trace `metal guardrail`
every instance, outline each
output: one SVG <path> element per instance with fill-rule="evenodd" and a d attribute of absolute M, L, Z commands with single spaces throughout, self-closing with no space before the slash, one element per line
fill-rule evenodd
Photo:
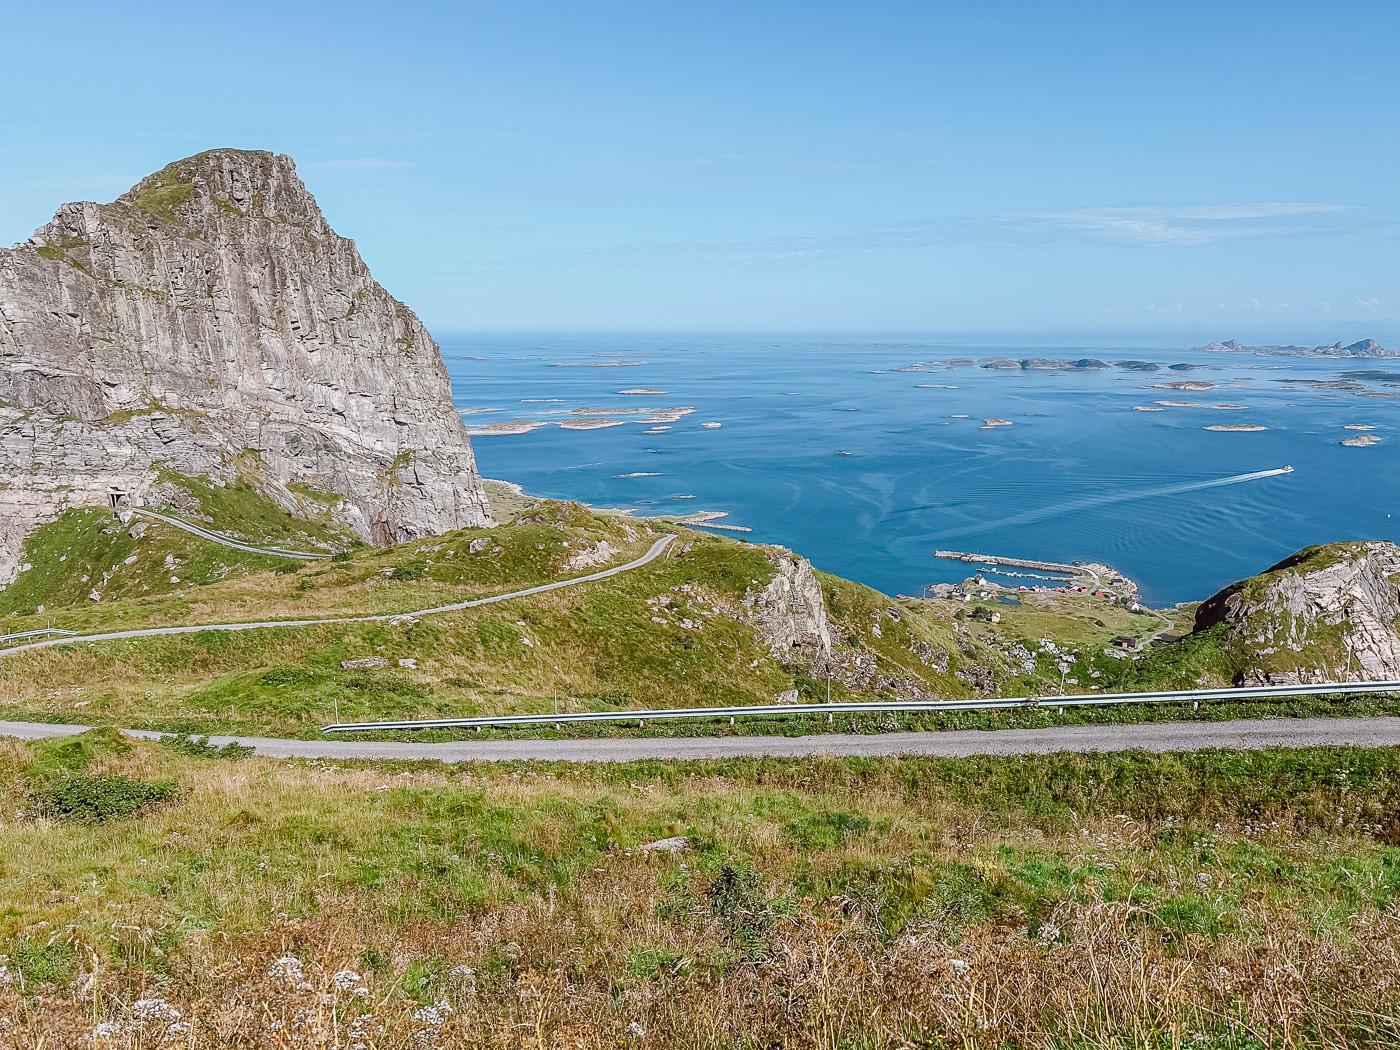
<path fill-rule="evenodd" d="M 592 722 L 640 722 L 670 720 L 876 713 L 936 713 L 1100 706 L 1123 704 L 1172 703 L 1344 694 L 1368 694 L 1400 692 L 1400 679 L 1377 682 L 1347 682 L 1132 693 L 1035 696 L 938 701 L 844 702 L 572 713 L 334 724 L 323 727 L 324 734 L 454 728 L 486 728 Z"/>
<path fill-rule="evenodd" d="M 0 643 L 50 635 L 71 637 L 76 636 L 78 632 L 71 630 L 52 628 L 44 628 L 4 635 L 0 635 Z"/>

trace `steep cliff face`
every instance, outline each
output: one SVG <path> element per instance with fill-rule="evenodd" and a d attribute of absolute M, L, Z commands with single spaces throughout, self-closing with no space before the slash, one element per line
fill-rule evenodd
<path fill-rule="evenodd" d="M 0 253 L 0 585 L 10 577 L 23 534 L 69 507 L 105 501 L 111 485 L 139 500 L 154 484 L 158 467 L 218 478 L 252 471 L 273 497 L 291 509 L 297 504 L 296 484 L 343 497 L 336 514 L 369 542 L 386 543 L 490 522 L 490 511 L 437 347 L 415 315 L 376 283 L 352 242 L 333 232 L 287 157 L 263 152 L 216 150 L 173 163 L 110 204 L 67 204 L 27 242 Z"/>
<path fill-rule="evenodd" d="M 743 602 L 751 611 L 751 619 L 770 651 L 783 662 L 807 662 L 832 655 L 832 640 L 823 591 L 810 562 L 779 547 L 765 551 L 777 571 L 769 583 L 761 590 L 750 591 Z"/>
<path fill-rule="evenodd" d="M 1224 630 L 1226 645 L 1237 667 L 1236 678 L 1242 684 L 1379 680 L 1400 678 L 1400 549 L 1388 542 L 1340 543 L 1306 549 L 1260 575 L 1227 588 L 1201 605 L 1196 615 L 1195 631 Z"/>

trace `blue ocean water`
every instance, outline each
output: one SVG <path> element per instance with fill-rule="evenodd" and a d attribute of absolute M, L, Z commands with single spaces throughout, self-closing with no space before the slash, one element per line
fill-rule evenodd
<path fill-rule="evenodd" d="M 523 419 L 550 424 L 525 434 L 473 438 L 483 473 L 521 484 L 530 493 L 652 513 L 725 510 L 727 523 L 751 527 L 750 540 L 783 544 L 810 557 L 819 567 L 897 595 L 966 576 L 967 565 L 932 559 L 936 547 L 1062 561 L 1106 561 L 1141 583 L 1145 599 L 1157 605 L 1202 598 L 1308 544 L 1348 539 L 1400 537 L 1400 398 L 1400 385 L 1381 378 L 1341 380 L 1341 372 L 1366 369 L 1400 372 L 1400 362 L 1354 362 L 1209 354 L 1122 345 L 1058 347 L 746 337 L 666 338 L 457 335 L 440 340 L 459 406 L 470 428 Z M 1030 371 L 940 364 L 952 358 L 1088 358 L 1159 362 L 1160 370 Z M 561 429 L 579 408 L 606 410 L 623 425 L 593 430 Z M 695 408 L 656 434 L 637 409 Z M 1370 425 L 1382 442 L 1369 448 L 1342 447 L 1349 425 Z M 1211 432 L 1213 425 L 1259 425 L 1260 432 Z M 1210 382 L 1209 390 L 1164 389 L 1156 384 Z M 1292 473 L 1226 481 L 1288 464 Z M 1011 426 L 982 429 L 989 418 L 1010 419 Z M 648 397 L 622 393 L 626 388 L 665 391 Z M 1309 385 L 1349 381 L 1356 389 Z"/>

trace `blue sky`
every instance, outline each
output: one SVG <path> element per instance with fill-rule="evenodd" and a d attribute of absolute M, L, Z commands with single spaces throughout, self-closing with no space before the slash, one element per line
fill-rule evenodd
<path fill-rule="evenodd" d="M 6 12 L 6 93 L 0 108 L 0 243 L 21 241 L 65 199 L 109 199 L 169 160 L 222 144 L 290 153 L 337 230 L 356 239 L 378 278 L 440 330 L 999 332 L 1156 332 L 1283 339 L 1400 338 L 1400 95 L 1394 66 L 1400 3 L 1367 3 L 733 3 L 309 3 L 137 3 L 24 4 Z"/>

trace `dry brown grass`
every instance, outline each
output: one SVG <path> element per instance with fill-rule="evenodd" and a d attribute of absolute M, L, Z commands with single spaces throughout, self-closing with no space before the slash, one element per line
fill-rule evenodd
<path fill-rule="evenodd" d="M 83 769 L 182 784 L 180 802 L 99 826 L 56 822 L 26 814 L 26 782 L 58 752 L 0 745 L 0 978 L 0 1047 L 243 1047 L 402 1050 L 437 1047 L 740 1048 L 1393 1046 L 1400 995 L 1400 854 L 1382 820 L 1395 804 L 1394 758 L 1383 752 L 950 761 L 716 763 L 681 767 L 398 767 L 194 760 L 152 745 L 98 745 Z M 681 832 L 696 848 L 679 856 L 638 854 L 635 844 Z"/>
<path fill-rule="evenodd" d="M 934 922 L 887 941 L 833 905 L 809 902 L 780 926 L 760 959 L 734 959 L 723 929 L 710 917 L 692 913 L 684 923 L 657 921 L 663 894 L 618 867 L 592 876 L 569 906 L 549 897 L 503 907 L 469 922 L 384 929 L 351 903 L 329 899 L 315 920 L 288 921 L 257 935 L 190 935 L 169 963 L 172 976 L 155 985 L 130 972 L 101 972 L 73 987 L 25 997 L 16 987 L 0 994 L 0 1016 L 9 1020 L 0 1047 L 89 1046 L 99 1018 L 121 1027 L 120 1034 L 97 1045 L 135 1048 L 201 1046 L 344 1048 L 488 1047 L 814 1047 L 1005 1046 L 1170 1047 L 1199 1045 L 1394 1046 L 1400 931 L 1395 915 L 1369 916 L 1345 937 L 1319 934 L 1275 914 L 1259 939 L 1192 940 L 1169 948 L 1136 920 L 1130 905 L 1090 900 L 1059 911 L 1060 941 L 1038 941 L 1013 924 L 989 924 L 964 932 L 957 944 Z M 421 990 L 364 973 L 367 950 L 392 973 L 411 973 L 415 959 L 439 959 L 439 967 Z M 627 941 L 662 946 L 677 959 L 658 974 L 628 975 Z M 152 997 L 171 1004 L 189 1031 L 165 1019 L 139 1024 L 132 1004 Z M 140 952 L 156 950 L 138 928 L 129 934 Z M 301 971 L 275 974 L 282 958 L 297 959 Z"/>

